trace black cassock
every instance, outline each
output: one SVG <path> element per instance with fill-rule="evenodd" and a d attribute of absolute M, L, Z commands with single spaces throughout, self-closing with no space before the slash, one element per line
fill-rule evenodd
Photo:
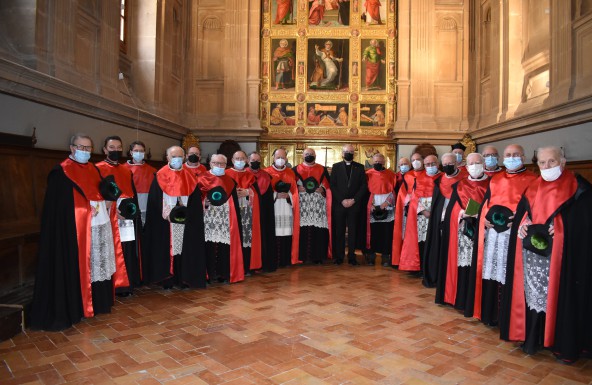
<path fill-rule="evenodd" d="M 173 277 L 170 271 L 170 223 L 162 217 L 163 192 L 158 183 L 158 178 L 154 178 L 149 194 L 147 206 L 146 221 L 143 232 L 142 247 L 142 266 L 144 283 L 163 283 L 168 279 Z M 174 256 L 174 283 L 191 287 L 200 288 L 206 288 L 206 270 L 203 209 L 199 187 L 195 189 L 188 199 L 187 208 L 187 220 L 184 230 L 182 252 L 180 256 Z"/>

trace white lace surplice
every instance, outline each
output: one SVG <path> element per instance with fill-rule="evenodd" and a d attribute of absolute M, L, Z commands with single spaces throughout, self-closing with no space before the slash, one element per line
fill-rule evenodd
<path fill-rule="evenodd" d="M 91 223 L 91 236 L 90 259 L 91 282 L 97 282 L 109 280 L 115 272 L 115 256 L 112 229 L 106 206 L 105 201 L 91 201 L 90 203 L 95 215 L 92 216 Z"/>
<path fill-rule="evenodd" d="M 185 224 L 170 223 L 170 228 L 172 251 L 172 255 L 180 255 L 182 251 L 183 243 L 184 228 Z M 168 220 L 171 210 L 176 206 L 179 201 L 182 205 L 187 206 L 188 196 L 179 196 L 181 197 L 170 196 L 163 192 L 163 210 L 162 215 L 165 220 Z"/>
<path fill-rule="evenodd" d="M 509 229 L 501 233 L 499 233 L 492 228 L 486 231 L 485 235 L 482 274 L 483 279 L 493 280 L 505 285 L 506 271 L 507 257 L 510 238 L 510 229 Z"/>
<path fill-rule="evenodd" d="M 300 204 L 300 226 L 302 227 L 309 226 L 328 229 L 328 223 L 326 203 L 326 198 L 320 194 L 315 192 L 316 193 L 299 192 Z"/>
<path fill-rule="evenodd" d="M 230 231 L 229 208 L 229 204 L 227 200 L 225 203 L 219 206 L 214 206 L 210 204 L 208 208 L 204 210 L 204 225 L 205 241 L 208 242 L 221 243 L 230 245 Z"/>
<path fill-rule="evenodd" d="M 274 198 L 276 199 L 274 204 L 275 226 L 275 230 L 276 236 L 288 236 L 292 235 L 293 227 L 293 222 L 292 205 L 288 203 L 286 199 L 277 199 L 277 192 L 274 192 Z"/>
<path fill-rule="evenodd" d="M 417 226 L 418 242 L 424 242 L 426 241 L 428 226 L 429 219 L 423 215 L 421 215 L 418 213 L 425 210 L 430 211 L 431 207 L 432 199 L 431 197 L 423 198 L 419 198 L 418 212 L 417 217 Z"/>
<path fill-rule="evenodd" d="M 548 291 L 550 266 L 551 258 L 544 257 L 523 248 L 524 280 L 525 297 L 528 308 L 540 312 L 546 312 Z"/>

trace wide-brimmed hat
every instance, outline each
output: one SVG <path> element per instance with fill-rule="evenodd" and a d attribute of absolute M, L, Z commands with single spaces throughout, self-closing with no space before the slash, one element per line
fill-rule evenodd
<path fill-rule="evenodd" d="M 121 200 L 118 206 L 119 211 L 121 216 L 122 216 L 126 219 L 133 219 L 137 218 L 140 212 L 136 203 L 133 198 L 126 198 Z"/>
<path fill-rule="evenodd" d="M 549 233 L 549 226 L 544 224 L 532 224 L 528 226 L 527 232 L 527 236 L 523 239 L 522 243 L 524 248 L 535 253 L 544 257 L 548 257 L 552 254 L 553 237 Z"/>
<path fill-rule="evenodd" d="M 511 221 L 510 217 L 514 215 L 513 211 L 507 207 L 502 205 L 493 205 L 489 210 L 485 217 L 493 226 L 494 230 L 499 233 L 504 232 L 508 229 L 508 225 Z"/>
<path fill-rule="evenodd" d="M 171 223 L 184 224 L 186 224 L 188 220 L 188 214 L 187 209 L 185 206 L 179 205 L 174 207 L 171 211 L 169 215 L 169 219 Z"/>
<path fill-rule="evenodd" d="M 220 185 L 209 190 L 207 194 L 207 198 L 211 205 L 216 206 L 220 206 L 224 204 L 228 200 L 228 196 L 226 192 Z"/>
<path fill-rule="evenodd" d="M 122 192 L 116 183 L 113 175 L 109 175 L 103 178 L 99 184 L 99 191 L 103 197 L 107 201 L 116 201 L 120 197 Z"/>

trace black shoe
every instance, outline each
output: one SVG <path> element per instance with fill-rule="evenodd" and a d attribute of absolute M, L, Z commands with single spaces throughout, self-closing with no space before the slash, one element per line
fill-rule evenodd
<path fill-rule="evenodd" d="M 391 266 L 391 257 L 392 256 L 384 254 L 386 255 L 381 256 L 382 264 L 383 267 L 387 267 Z"/>
<path fill-rule="evenodd" d="M 333 263 L 336 265 L 340 265 L 343 264 L 343 260 L 336 259 Z"/>
<path fill-rule="evenodd" d="M 351 260 L 349 260 L 348 263 L 353 266 L 359 265 L 360 264 L 356 261 L 358 260 L 353 259 Z"/>

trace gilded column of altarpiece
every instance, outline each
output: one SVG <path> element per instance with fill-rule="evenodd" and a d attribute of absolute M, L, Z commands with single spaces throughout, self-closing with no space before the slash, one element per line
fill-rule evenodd
<path fill-rule="evenodd" d="M 394 0 L 262 0 L 260 121 L 265 131 L 260 140 L 260 149 L 267 164 L 270 164 L 271 152 L 278 147 L 285 147 L 291 164 L 299 164 L 303 149 L 313 147 L 317 153 L 317 163 L 329 165 L 341 159 L 341 148 L 344 143 L 354 143 L 357 147 L 358 161 L 364 162 L 376 152 L 386 153 L 390 165 L 395 156 L 395 146 L 389 135 L 393 130 L 396 113 L 396 4 Z"/>

